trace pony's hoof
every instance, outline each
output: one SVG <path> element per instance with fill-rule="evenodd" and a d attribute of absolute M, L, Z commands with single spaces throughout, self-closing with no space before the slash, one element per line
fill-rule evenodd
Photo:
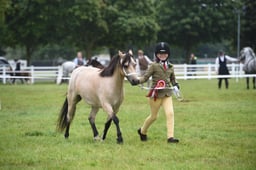
<path fill-rule="evenodd" d="M 101 141 L 99 142 L 103 141 L 101 137 L 99 136 L 95 136 L 94 139 L 94 141 Z"/>
<path fill-rule="evenodd" d="M 123 139 L 121 138 L 117 138 L 117 144 L 123 144 Z"/>

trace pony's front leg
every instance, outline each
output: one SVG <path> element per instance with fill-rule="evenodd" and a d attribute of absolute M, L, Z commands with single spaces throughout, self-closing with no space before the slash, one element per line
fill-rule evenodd
<path fill-rule="evenodd" d="M 91 107 L 91 110 L 90 115 L 88 119 L 91 126 L 93 132 L 94 140 L 98 140 L 99 139 L 99 135 L 98 131 L 96 127 L 95 121 L 96 115 L 99 109 L 98 107 Z"/>
<path fill-rule="evenodd" d="M 253 77 L 253 89 L 256 89 L 256 77 Z"/>
<path fill-rule="evenodd" d="M 95 118 L 91 117 L 90 117 L 88 119 L 90 123 L 92 130 L 93 130 L 94 140 L 98 140 L 99 136 L 99 134 L 95 124 Z"/>
<path fill-rule="evenodd" d="M 123 140 L 121 131 L 119 125 L 119 120 L 117 116 L 115 115 L 113 115 L 112 119 L 116 126 L 117 134 L 117 143 L 119 144 L 123 143 Z"/>
<path fill-rule="evenodd" d="M 105 124 L 105 127 L 103 133 L 102 139 L 105 140 L 108 130 L 111 124 L 112 120 L 110 117 Z"/>
<path fill-rule="evenodd" d="M 67 123 L 66 131 L 65 132 L 64 137 L 67 139 L 69 137 L 69 133 L 70 123 Z"/>

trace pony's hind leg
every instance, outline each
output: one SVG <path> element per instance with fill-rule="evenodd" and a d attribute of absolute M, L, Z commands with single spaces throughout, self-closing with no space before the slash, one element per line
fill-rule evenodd
<path fill-rule="evenodd" d="M 64 136 L 66 138 L 67 138 L 69 137 L 69 133 L 70 125 L 75 115 L 76 108 L 76 104 L 81 100 L 81 97 L 79 96 L 77 96 L 73 99 L 69 99 L 68 102 L 68 109 L 66 121 L 67 121 L 66 124 L 67 124 L 66 129 Z"/>
<path fill-rule="evenodd" d="M 99 135 L 98 131 L 96 127 L 95 121 L 96 115 L 99 109 L 100 108 L 94 107 L 92 107 L 91 110 L 90 115 L 88 119 L 92 129 L 94 137 L 94 140 L 98 140 L 99 139 Z"/>
<path fill-rule="evenodd" d="M 246 77 L 246 81 L 247 89 L 249 89 L 249 77 Z"/>

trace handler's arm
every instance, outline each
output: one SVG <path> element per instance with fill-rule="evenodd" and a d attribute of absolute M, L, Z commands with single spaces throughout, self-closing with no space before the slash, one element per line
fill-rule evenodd
<path fill-rule="evenodd" d="M 140 76 L 139 82 L 142 83 L 146 82 L 152 75 L 154 71 L 154 66 L 152 65 L 150 65 L 143 76 L 141 78 Z"/>

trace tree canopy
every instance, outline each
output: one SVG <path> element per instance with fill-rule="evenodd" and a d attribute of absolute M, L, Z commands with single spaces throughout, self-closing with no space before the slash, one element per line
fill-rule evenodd
<path fill-rule="evenodd" d="M 179 47 L 185 51 L 185 58 L 198 44 L 220 42 L 228 39 L 233 49 L 236 49 L 237 27 L 237 15 L 235 11 L 238 9 L 243 9 L 241 16 L 241 44 L 255 47 L 255 6 L 256 3 L 252 0 L 217 0 L 211 1 L 193 0 L 189 1 L 185 0 L 164 0 L 160 1 L 150 0 L 143 0 L 139 1 L 131 0 L 62 0 L 0 0 L 0 27 L 1 35 L 0 42 L 0 48 L 9 47 L 24 47 L 26 50 L 26 57 L 29 63 L 34 51 L 39 48 L 51 44 L 57 44 L 61 46 L 66 46 L 87 52 L 85 57 L 91 57 L 94 50 L 102 47 L 106 47 L 111 50 L 116 51 L 119 49 L 138 48 L 143 48 L 150 46 L 158 41 L 165 41 L 174 46 Z"/>
<path fill-rule="evenodd" d="M 161 29 L 159 33 L 159 39 L 163 39 L 165 41 L 173 43 L 184 48 L 186 56 L 189 57 L 189 52 L 190 54 L 192 48 L 201 43 L 210 42 L 218 42 L 224 39 L 232 37 L 232 33 L 234 32 L 233 26 L 234 20 L 234 15 L 233 11 L 235 6 L 235 2 L 229 0 L 217 1 L 206 1 L 194 0 L 190 1 L 182 0 L 177 1 L 173 0 L 166 1 L 160 1 L 162 2 L 158 7 L 159 22 Z"/>

